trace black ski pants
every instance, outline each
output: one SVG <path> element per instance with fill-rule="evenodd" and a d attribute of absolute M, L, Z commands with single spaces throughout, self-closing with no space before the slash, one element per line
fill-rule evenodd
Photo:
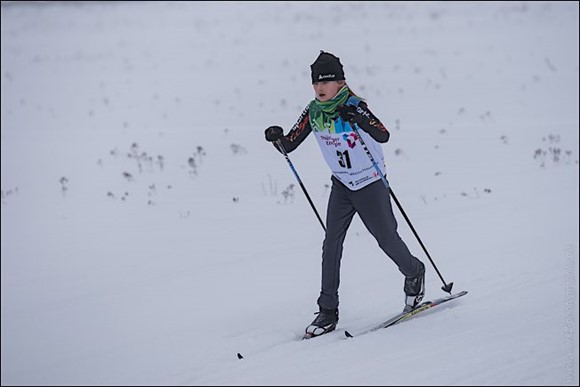
<path fill-rule="evenodd" d="M 332 187 L 327 208 L 326 235 L 323 243 L 321 292 L 318 301 L 320 307 L 330 309 L 338 308 L 339 301 L 338 292 L 340 277 L 340 266 L 343 250 L 343 244 L 348 229 L 355 214 L 358 213 L 364 225 L 377 241 L 380 247 L 392 260 L 404 276 L 412 277 L 418 274 L 421 269 L 420 261 L 410 253 L 409 249 L 400 237 L 397 231 L 397 223 L 392 210 L 389 190 L 381 179 L 357 191 L 352 191 L 334 177 L 332 177 Z"/>

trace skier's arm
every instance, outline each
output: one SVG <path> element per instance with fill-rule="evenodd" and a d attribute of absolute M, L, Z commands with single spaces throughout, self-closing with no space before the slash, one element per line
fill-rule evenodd
<path fill-rule="evenodd" d="M 272 142 L 275 148 L 282 153 L 277 144 L 277 139 L 279 139 L 286 152 L 289 153 L 295 150 L 304 140 L 308 136 L 312 130 L 309 120 L 309 109 L 307 106 L 296 123 L 288 133 L 287 135 L 275 136 L 277 135 L 272 136 L 268 133 L 273 127 L 266 129 L 266 139 Z"/>
<path fill-rule="evenodd" d="M 367 105 L 364 101 L 360 101 L 358 106 L 348 105 L 344 105 L 339 108 L 340 113 L 343 120 L 355 123 L 363 130 L 369 134 L 372 138 L 381 143 L 385 143 L 389 140 L 390 134 L 388 130 L 374 114 L 369 110 Z"/>

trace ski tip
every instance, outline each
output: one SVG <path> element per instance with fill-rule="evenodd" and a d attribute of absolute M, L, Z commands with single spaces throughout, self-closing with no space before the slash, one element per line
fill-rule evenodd
<path fill-rule="evenodd" d="M 302 338 L 302 340 L 306 340 L 310 339 L 314 337 L 315 336 L 310 333 L 306 333 Z"/>
<path fill-rule="evenodd" d="M 346 337 L 348 338 L 352 338 L 353 337 L 349 332 L 345 330 L 345 332 L 344 332 Z"/>
<path fill-rule="evenodd" d="M 243 359 L 243 356 L 239 353 L 237 353 L 238 360 L 239 359 Z"/>

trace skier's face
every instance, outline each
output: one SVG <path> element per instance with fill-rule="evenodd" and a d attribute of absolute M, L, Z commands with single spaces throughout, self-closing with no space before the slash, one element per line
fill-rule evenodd
<path fill-rule="evenodd" d="M 319 101 L 324 102 L 328 101 L 335 97 L 339 90 L 345 85 L 345 81 L 323 81 L 319 82 L 314 82 L 313 87 L 315 92 L 315 96 Z"/>

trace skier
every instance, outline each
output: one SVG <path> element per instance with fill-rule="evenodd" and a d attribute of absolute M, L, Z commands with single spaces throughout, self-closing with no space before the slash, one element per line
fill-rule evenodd
<path fill-rule="evenodd" d="M 317 302 L 319 309 L 317 316 L 307 328 L 305 338 L 317 336 L 335 330 L 339 317 L 339 301 L 338 292 L 340 276 L 340 263 L 343 251 L 343 242 L 354 215 L 358 213 L 363 223 L 382 249 L 392 260 L 404 276 L 405 310 L 410 310 L 419 304 L 424 296 L 424 282 L 425 266 L 419 259 L 413 256 L 397 232 L 397 223 L 393 214 L 388 189 L 375 169 L 353 130 L 352 126 L 357 124 L 358 132 L 379 166 L 382 174 L 386 179 L 386 170 L 381 144 L 388 141 L 390 134 L 383 124 L 369 110 L 365 101 L 352 92 L 346 83 L 343 68 L 339 58 L 330 53 L 322 51 L 311 66 L 311 76 L 315 97 L 307 106 L 292 129 L 284 136 L 281 126 L 270 126 L 265 131 L 265 138 L 281 152 L 279 145 L 288 153 L 294 151 L 312 131 L 332 174 L 332 187 L 328 203 L 326 221 L 326 233 L 322 250 L 322 268 L 321 291 Z"/>

